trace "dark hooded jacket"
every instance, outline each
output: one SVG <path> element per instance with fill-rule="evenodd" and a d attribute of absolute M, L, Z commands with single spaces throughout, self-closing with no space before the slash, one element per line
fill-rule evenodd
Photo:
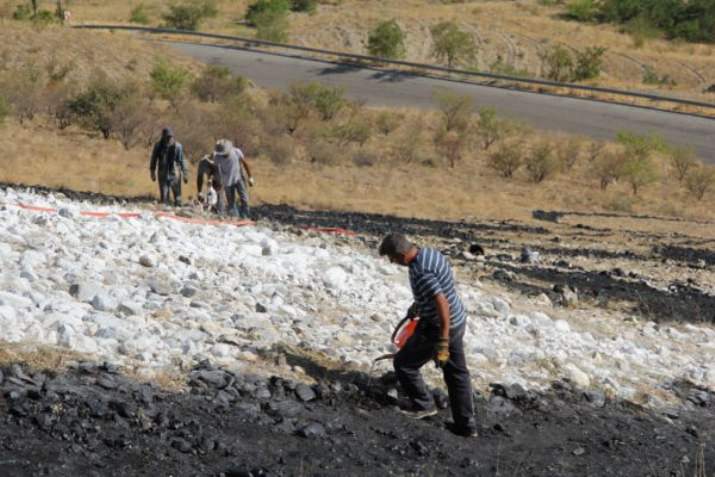
<path fill-rule="evenodd" d="M 160 181 L 172 182 L 187 176 L 187 170 L 184 158 L 183 147 L 179 142 L 162 139 L 154 145 L 151 158 L 150 170 L 152 173 L 157 172 L 157 176 Z"/>

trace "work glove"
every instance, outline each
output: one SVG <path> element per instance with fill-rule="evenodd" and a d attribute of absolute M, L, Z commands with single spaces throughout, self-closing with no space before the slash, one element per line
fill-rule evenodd
<path fill-rule="evenodd" d="M 255 182 L 253 177 L 249 177 L 248 181 L 250 186 L 255 186 Z"/>
<path fill-rule="evenodd" d="M 444 368 L 448 361 L 450 357 L 449 348 L 449 338 L 440 338 L 437 347 L 437 351 L 434 359 L 435 361 L 435 365 L 439 368 Z"/>
<path fill-rule="evenodd" d="M 155 182 L 156 180 L 156 174 L 153 172 L 150 173 L 152 182 Z"/>

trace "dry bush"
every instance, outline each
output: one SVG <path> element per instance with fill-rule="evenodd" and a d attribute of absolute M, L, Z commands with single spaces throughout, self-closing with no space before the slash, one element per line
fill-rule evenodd
<path fill-rule="evenodd" d="M 605 141 L 598 140 L 594 140 L 589 144 L 587 154 L 588 152 L 588 158 L 590 163 L 594 162 L 601 154 L 603 152 L 606 145 Z"/>
<path fill-rule="evenodd" d="M 695 151 L 691 148 L 682 148 L 674 148 L 671 155 L 671 163 L 674 170 L 675 170 L 678 181 L 682 183 L 686 178 L 691 170 L 698 166 L 698 162 L 695 156 Z"/>
<path fill-rule="evenodd" d="M 518 131 L 519 126 L 515 123 L 506 119 L 502 119 L 498 117 L 495 109 L 491 108 L 483 108 L 479 110 L 479 119 L 476 130 L 476 135 L 484 151 L 488 150 L 493 145 Z"/>
<path fill-rule="evenodd" d="M 332 143 L 323 139 L 317 138 L 314 140 L 309 142 L 306 147 L 310 161 L 322 165 L 334 165 L 339 163 L 341 157 L 344 152 L 343 149 Z"/>
<path fill-rule="evenodd" d="M 26 121 L 31 120 L 42 111 L 43 107 L 44 92 L 46 81 L 41 70 L 33 62 L 28 62 L 25 66 L 17 70 L 8 71 L 0 77 L 0 92 L 7 100 L 12 107 L 15 116 L 21 124 Z"/>
<path fill-rule="evenodd" d="M 141 143 L 145 143 L 149 134 L 148 130 L 152 125 L 152 119 L 158 115 L 152 104 L 138 88 L 135 93 L 127 97 L 121 102 L 117 106 L 114 110 L 109 113 L 109 122 L 114 133 L 124 147 L 127 150 Z"/>
<path fill-rule="evenodd" d="M 329 137 L 342 146 L 346 146 L 353 143 L 363 146 L 370 138 L 372 134 L 372 129 L 368 118 L 363 116 L 359 116 L 351 119 L 345 123 L 337 125 L 330 130 Z"/>
<path fill-rule="evenodd" d="M 529 180 L 534 183 L 540 183 L 558 171 L 559 167 L 559 161 L 555 156 L 551 144 L 545 142 L 536 145 L 526 157 L 524 162 Z"/>
<path fill-rule="evenodd" d="M 468 144 L 469 137 L 467 132 L 463 130 L 452 130 L 440 129 L 434 137 L 434 143 L 437 149 L 443 156 L 447 158 L 450 167 L 454 168 L 461 159 L 464 151 Z"/>
<path fill-rule="evenodd" d="M 712 166 L 700 165 L 692 170 L 687 176 L 686 183 L 686 187 L 690 194 L 699 201 L 703 199 L 707 192 L 715 188 L 715 170 Z"/>
<path fill-rule="evenodd" d="M 418 119 L 405 129 L 392 141 L 390 149 L 390 154 L 397 162 L 409 164 L 416 161 L 422 149 L 422 122 Z"/>
<path fill-rule="evenodd" d="M 514 174 L 523 164 L 523 144 L 519 141 L 510 141 L 503 144 L 488 157 L 488 166 L 496 171 L 500 175 L 505 178 L 512 178 Z"/>
<path fill-rule="evenodd" d="M 295 145 L 291 138 L 283 136 L 284 137 L 274 137 L 264 145 L 262 146 L 261 150 L 270 160 L 274 165 L 284 165 L 290 163 L 294 155 Z"/>
<path fill-rule="evenodd" d="M 226 67 L 214 65 L 208 65 L 201 74 L 194 82 L 191 87 L 192 91 L 201 101 L 214 102 L 220 101 L 229 97 L 242 94 L 248 86 L 248 82 L 244 77 L 231 74 L 230 70 Z"/>
<path fill-rule="evenodd" d="M 559 146 L 556 149 L 557 158 L 559 163 L 564 170 L 568 171 L 572 170 L 577 163 L 580 157 L 582 146 L 580 138 L 570 138 L 560 142 Z"/>
<path fill-rule="evenodd" d="M 380 111 L 375 118 L 375 127 L 382 135 L 387 136 L 394 132 L 402 123 L 405 117 L 401 114 L 390 111 Z"/>
<path fill-rule="evenodd" d="M 623 150 L 617 151 L 606 151 L 600 154 L 591 164 L 588 173 L 597 179 L 601 190 L 606 190 L 608 186 L 618 180 L 622 175 L 622 164 L 625 159 Z"/>
<path fill-rule="evenodd" d="M 434 92 L 434 97 L 438 104 L 439 108 L 443 115 L 444 129 L 449 132 L 454 130 L 463 131 L 469 126 L 472 115 L 474 111 L 474 102 L 471 96 L 465 95 L 460 95 L 448 90 Z"/>

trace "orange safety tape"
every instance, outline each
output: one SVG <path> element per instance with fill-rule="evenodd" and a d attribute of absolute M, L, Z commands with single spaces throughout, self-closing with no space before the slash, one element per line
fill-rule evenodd
<path fill-rule="evenodd" d="M 248 220 L 236 220 L 224 221 L 213 219 L 207 219 L 183 217 L 173 214 L 165 212 L 158 212 L 154 214 L 154 218 L 165 218 L 191 224 L 206 225 L 233 225 L 238 227 L 251 225 L 255 225 L 255 222 Z M 122 212 L 118 213 L 95 211 L 80 211 L 81 216 L 97 218 L 105 218 L 111 215 L 116 215 L 124 219 L 140 218 L 141 214 L 136 212 Z M 41 212 L 56 213 L 58 209 L 47 207 L 36 206 L 20 203 L 17 205 L 23 209 L 32 211 Z"/>
<path fill-rule="evenodd" d="M 359 235 L 355 232 L 347 229 L 336 227 L 313 227 L 305 226 L 304 229 L 308 231 L 312 231 L 326 233 L 332 233 L 338 235 L 351 236 L 355 236 Z"/>

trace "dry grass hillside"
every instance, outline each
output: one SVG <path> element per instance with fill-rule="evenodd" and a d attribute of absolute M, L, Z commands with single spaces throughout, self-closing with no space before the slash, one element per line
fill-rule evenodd
<path fill-rule="evenodd" d="M 116 35 L 111 33 L 78 31 L 58 26 L 51 26 L 38 29 L 19 22 L 0 19 L 0 72 L 32 67 L 51 75 L 58 75 L 69 84 L 83 84 L 99 70 L 113 79 L 120 80 L 147 77 L 158 58 L 166 58 L 189 69 L 197 69 L 195 63 L 176 54 L 170 49 L 152 45 L 125 35 Z"/>
<path fill-rule="evenodd" d="M 715 80 L 715 58 L 712 45 L 696 44 L 647 38 L 641 46 L 633 36 L 620 30 L 618 26 L 586 24 L 563 19 L 564 5 L 545 6 L 539 0 L 443 2 L 420 0 L 343 0 L 321 2 L 314 14 L 293 13 L 290 18 L 289 37 L 292 43 L 361 53 L 365 53 L 368 31 L 382 20 L 396 19 L 407 34 L 407 59 L 433 63 L 430 27 L 442 21 L 453 21 L 472 35 L 478 48 L 477 69 L 505 72 L 522 72 L 537 77 L 545 71 L 541 55 L 555 45 L 562 45 L 572 50 L 595 46 L 607 48 L 601 76 L 593 82 L 602 85 L 643 90 L 658 90 L 708 101 L 713 101 L 713 93 L 703 93 Z M 128 23 L 132 9 L 139 4 L 144 5 L 150 24 L 158 25 L 170 2 L 164 0 L 98 1 L 71 0 L 68 4 L 72 11 L 74 22 L 111 22 Z M 216 4 L 220 13 L 217 17 L 205 19 L 200 30 L 247 35 L 253 35 L 253 30 L 240 23 L 250 0 L 218 0 Z M 650 75 L 651 81 L 644 81 Z"/>
<path fill-rule="evenodd" d="M 448 127 L 445 113 L 372 109 L 335 97 L 332 111 L 321 111 L 313 101 L 317 94 L 333 95 L 332 90 L 311 87 L 296 93 L 265 92 L 246 86 L 225 97 L 201 97 L 193 86 L 201 78 L 211 94 L 235 87 L 231 80 L 205 76 L 211 71 L 123 35 L 74 31 L 59 27 L 40 29 L 13 22 L 3 24 L 0 44 L 5 60 L 0 78 L 13 78 L 31 63 L 51 77 L 52 64 L 72 65 L 64 77 L 27 89 L 35 105 L 35 117 L 19 118 L 16 108 L 26 99 L 15 94 L 9 115 L 0 125 L 0 181 L 55 186 L 129 196 L 157 193 L 148 173 L 149 148 L 160 126 L 171 124 L 193 162 L 206 152 L 218 137 L 234 138 L 252 161 L 258 184 L 253 191 L 253 201 L 284 202 L 303 207 L 382 212 L 417 217 L 526 219 L 534 208 L 644 213 L 713 220 L 715 213 L 708 205 L 715 193 L 714 176 L 700 201 L 677 180 L 669 154 L 654 154 L 636 196 L 627 180 L 608 177 L 604 189 L 595 170 L 608 170 L 617 147 L 612 144 L 600 149 L 598 144 L 583 138 L 538 134 L 513 122 L 495 118 L 493 133 L 471 107 L 456 96 L 447 101 L 454 114 Z M 116 80 L 99 86 L 112 88 L 123 82 L 140 83 L 113 111 L 102 110 L 61 125 L 56 116 L 62 104 L 86 93 L 90 85 L 83 84 L 97 67 Z M 157 57 L 165 55 L 187 75 L 187 82 L 168 102 L 149 79 Z M 45 108 L 43 95 L 65 84 L 75 85 Z M 518 161 L 514 174 L 492 167 L 499 157 Z M 95 126 L 105 119 L 113 125 L 105 140 Z M 135 140 L 122 144 L 124 128 L 134 127 Z M 491 133 L 495 142 L 488 149 L 481 142 Z M 184 197 L 194 196 L 193 176 Z M 0 90 L 0 96 L 17 91 Z"/>

